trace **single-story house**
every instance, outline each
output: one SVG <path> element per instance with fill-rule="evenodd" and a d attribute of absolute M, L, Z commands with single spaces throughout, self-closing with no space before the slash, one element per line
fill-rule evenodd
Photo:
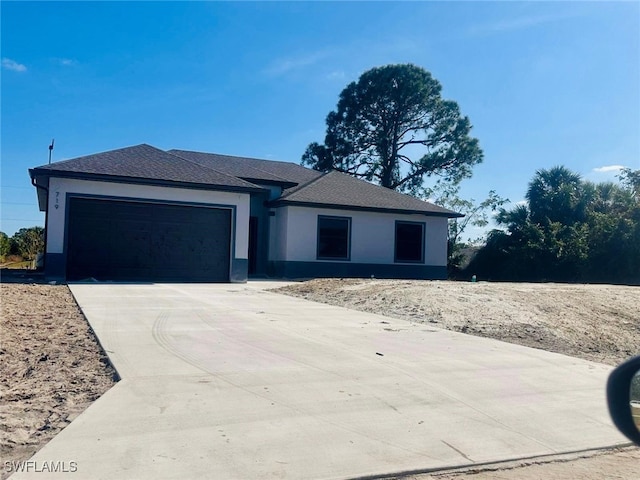
<path fill-rule="evenodd" d="M 323 173 L 293 163 L 178 150 L 165 151 L 144 144 L 43 165 L 28 171 L 37 190 L 40 211 L 46 212 L 45 272 L 46 278 L 74 281 L 93 277 L 99 280 L 130 281 L 241 282 L 254 275 L 290 278 L 327 277 L 357 277 L 441 279 L 446 277 L 448 219 L 462 215 L 424 201 L 337 172 Z"/>

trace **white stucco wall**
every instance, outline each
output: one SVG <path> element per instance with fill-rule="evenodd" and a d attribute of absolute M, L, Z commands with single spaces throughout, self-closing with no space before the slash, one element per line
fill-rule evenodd
<path fill-rule="evenodd" d="M 127 184 L 60 178 L 50 178 L 49 191 L 47 244 L 47 253 L 63 253 L 64 243 L 66 204 L 67 193 L 73 193 L 117 197 L 123 200 L 130 199 L 144 199 L 166 201 L 186 202 L 232 206 L 236 206 L 235 233 L 235 258 L 248 259 L 248 232 L 250 205 L 250 196 L 246 193 L 223 192 Z"/>
<path fill-rule="evenodd" d="M 387 213 L 352 211 L 289 206 L 275 209 L 277 215 L 272 217 L 272 230 L 275 226 L 278 245 L 270 251 L 274 254 L 269 260 L 282 261 L 316 261 L 317 237 L 317 215 L 324 215 L 344 217 L 351 217 L 351 263 L 371 263 L 394 264 L 395 236 L 395 221 L 425 222 L 425 265 L 438 266 L 447 266 L 447 219 L 443 217 L 432 217 L 421 215 L 406 215 Z M 286 238 L 286 244 L 282 244 L 282 238 Z"/>

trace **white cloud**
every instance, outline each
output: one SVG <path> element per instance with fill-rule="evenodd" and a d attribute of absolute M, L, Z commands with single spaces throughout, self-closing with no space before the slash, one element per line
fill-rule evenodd
<path fill-rule="evenodd" d="M 326 79 L 329 80 L 338 80 L 342 81 L 346 79 L 346 75 L 344 71 L 333 71 L 326 75 Z"/>
<path fill-rule="evenodd" d="M 474 26 L 467 32 L 471 35 L 478 35 L 499 33 L 526 29 L 576 16 L 573 14 L 555 14 L 553 15 L 540 15 L 528 16 L 516 18 L 512 18 L 487 24 Z"/>
<path fill-rule="evenodd" d="M 27 68 L 26 66 L 8 58 L 2 58 L 2 68 L 13 71 L 20 72 L 24 72 L 28 69 Z"/>
<path fill-rule="evenodd" d="M 621 170 L 626 167 L 619 165 L 608 165 L 610 166 L 605 166 L 593 168 L 593 172 L 601 173 L 616 172 Z"/>
<path fill-rule="evenodd" d="M 525 200 L 521 200 L 515 203 L 516 206 L 528 206 L 528 202 L 525 198 Z"/>
<path fill-rule="evenodd" d="M 78 64 L 79 63 L 75 60 L 66 58 L 57 58 L 56 61 L 59 65 L 64 66 L 74 66 Z"/>
<path fill-rule="evenodd" d="M 282 58 L 274 61 L 264 70 L 266 74 L 273 76 L 279 76 L 313 65 L 326 58 L 331 54 L 327 51 L 323 50 L 295 57 Z"/>

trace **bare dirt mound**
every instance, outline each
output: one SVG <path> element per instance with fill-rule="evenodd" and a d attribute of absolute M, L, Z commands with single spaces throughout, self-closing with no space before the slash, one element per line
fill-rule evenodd
<path fill-rule="evenodd" d="M 115 383 L 115 374 L 67 287 L 63 285 L 4 283 L 0 285 L 1 303 L 0 334 L 0 425 L 0 457 L 3 462 L 26 460 L 67 425 Z M 3 468 L 0 477 L 5 479 L 9 472 Z"/>
<path fill-rule="evenodd" d="M 474 335 L 487 337 L 612 365 L 617 364 L 629 357 L 640 353 L 640 287 L 605 285 L 594 285 L 428 281 L 348 279 L 318 279 L 277 289 L 278 292 L 316 301 L 379 314 L 414 322 L 428 323 L 438 327 Z"/>

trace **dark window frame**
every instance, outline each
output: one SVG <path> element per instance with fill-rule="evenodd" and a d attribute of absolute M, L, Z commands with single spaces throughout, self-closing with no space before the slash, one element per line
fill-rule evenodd
<path fill-rule="evenodd" d="M 323 215 L 317 215 L 316 242 L 316 260 L 343 261 L 351 261 L 351 247 L 352 217 Z M 321 221 L 323 220 L 343 220 L 347 222 L 347 251 L 345 257 L 331 256 L 323 256 L 320 252 L 320 237 Z"/>
<path fill-rule="evenodd" d="M 426 228 L 426 222 L 418 222 L 412 221 L 396 220 L 394 230 L 394 263 L 425 264 Z M 415 260 L 401 259 L 398 258 L 398 225 L 417 225 L 421 227 L 421 255 L 419 260 Z"/>

